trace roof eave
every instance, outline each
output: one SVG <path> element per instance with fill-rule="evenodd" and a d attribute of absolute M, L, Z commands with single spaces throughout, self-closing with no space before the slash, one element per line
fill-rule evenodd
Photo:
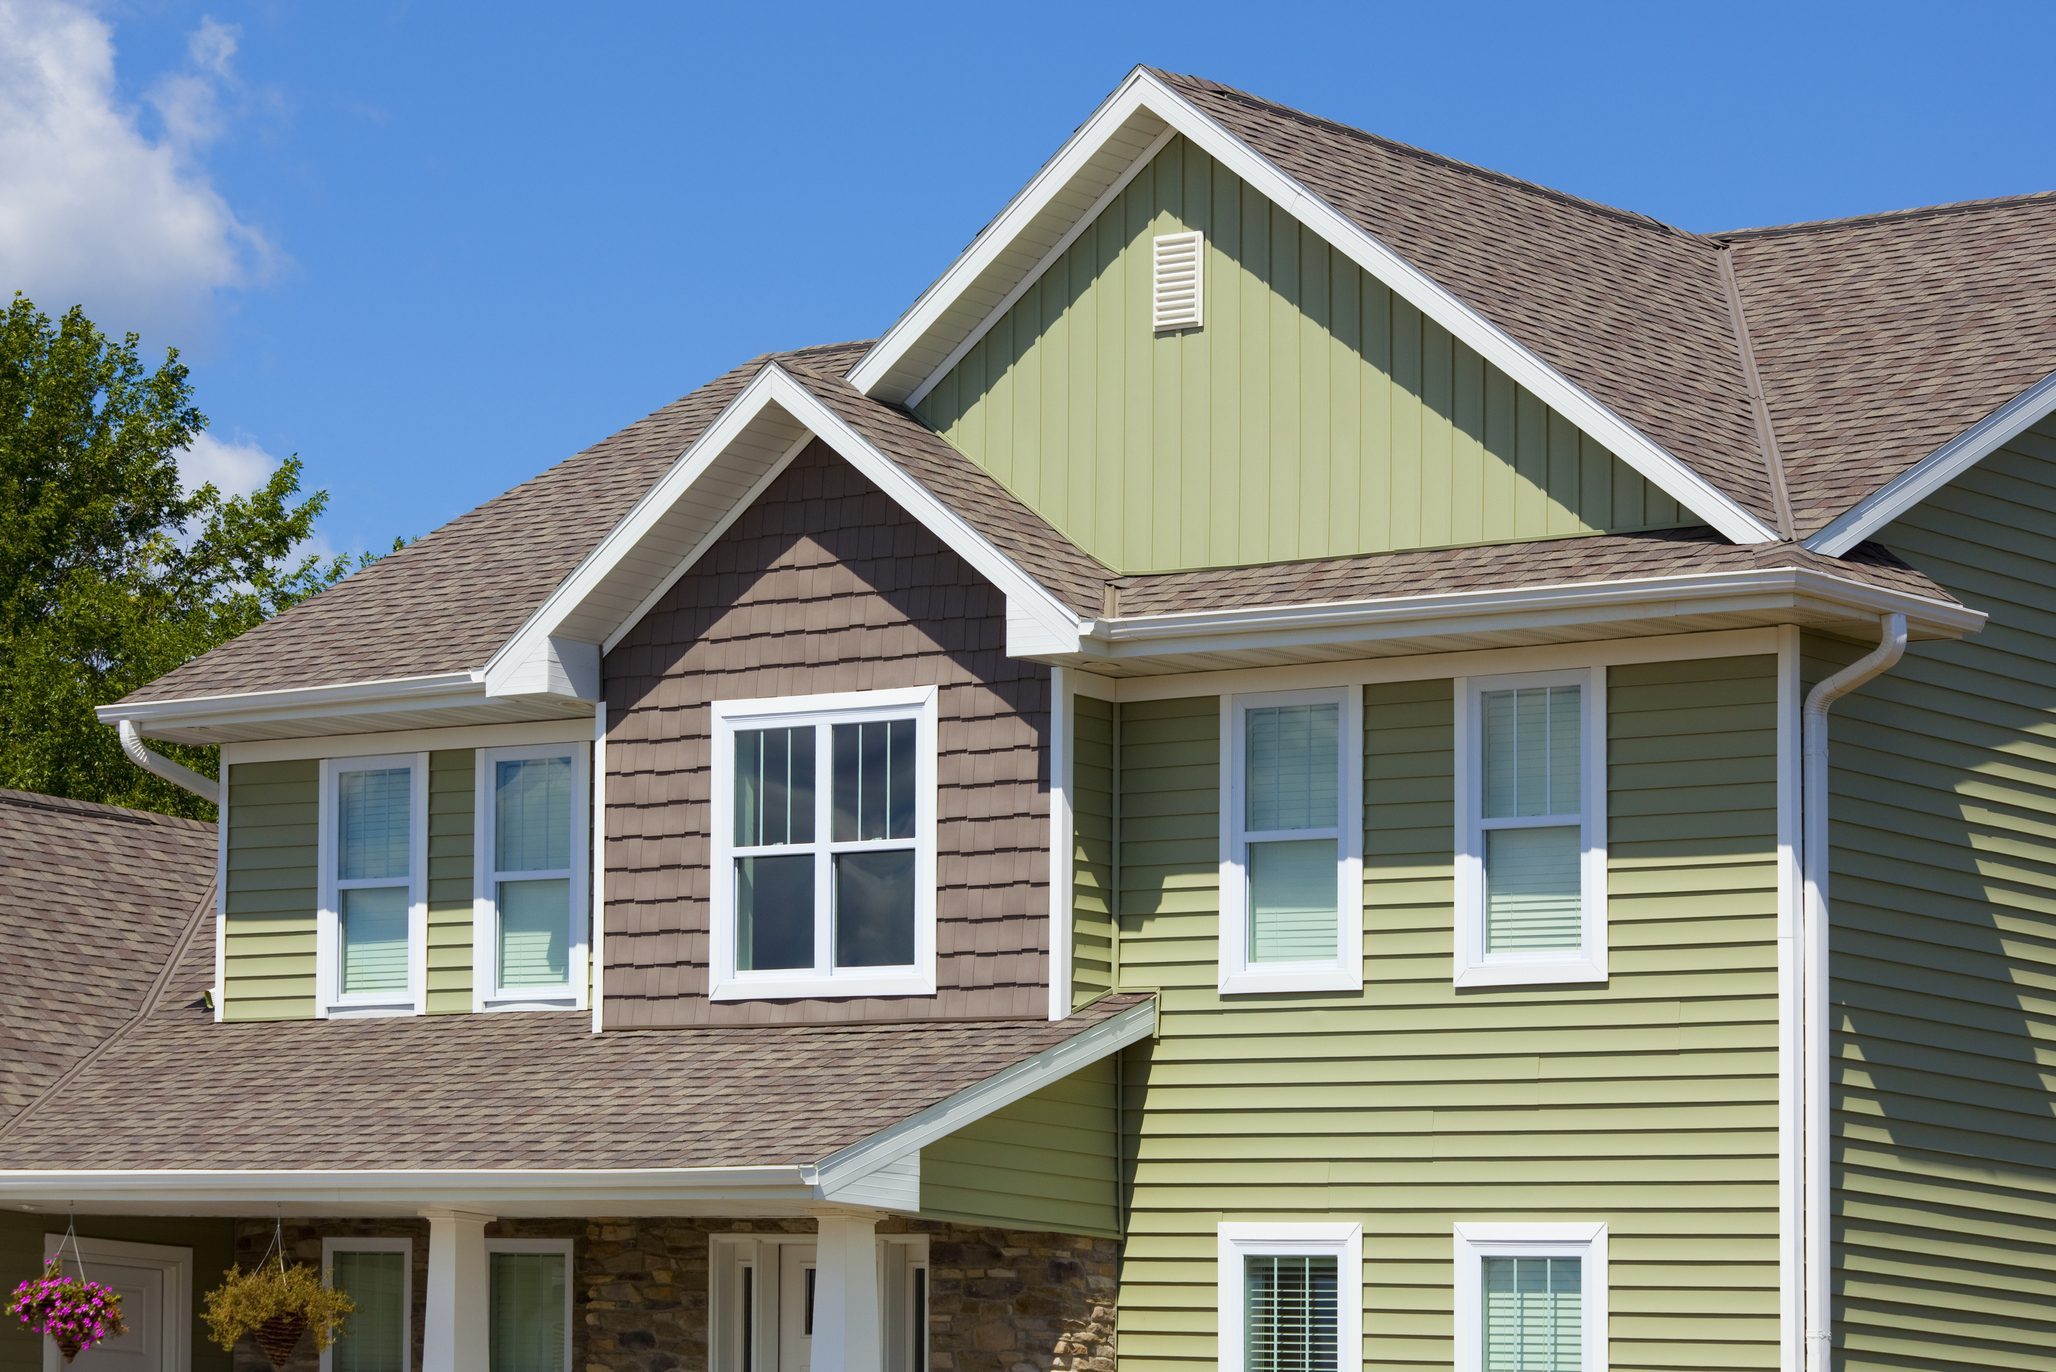
<path fill-rule="evenodd" d="M 435 724 L 509 723 L 590 716 L 591 704 L 571 698 L 495 697 L 488 692 L 482 671 L 462 671 L 412 677 L 328 684 L 320 686 L 153 700 L 125 700 L 95 708 L 99 721 L 111 725 L 129 720 L 144 736 L 176 742 L 214 744 L 258 739 L 370 732 Z"/>

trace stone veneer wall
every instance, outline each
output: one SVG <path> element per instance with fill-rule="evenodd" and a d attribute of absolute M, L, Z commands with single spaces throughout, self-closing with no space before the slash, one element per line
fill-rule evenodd
<path fill-rule="evenodd" d="M 884 1221 L 879 1231 L 930 1235 L 930 1366 L 934 1372 L 1114 1372 L 1119 1245 L 1113 1240 L 964 1227 L 919 1221 Z M 811 1222 L 644 1219 L 508 1221 L 488 1227 L 489 1237 L 574 1237 L 574 1366 L 581 1372 L 702 1372 L 708 1359 L 709 1236 L 726 1233 L 808 1232 Z M 354 1220 L 289 1221 L 283 1230 L 288 1260 L 319 1266 L 322 1236 L 411 1237 L 414 1241 L 414 1366 L 419 1366 L 427 1256 L 425 1222 Z M 271 1221 L 242 1221 L 237 1229 L 237 1258 L 247 1267 L 263 1256 L 273 1238 Z M 269 1372 L 268 1361 L 247 1341 L 236 1350 L 235 1372 Z M 318 1372 L 318 1358 L 305 1340 L 287 1372 Z M 211 1286 L 213 1273 L 195 1275 L 202 1296 Z"/>

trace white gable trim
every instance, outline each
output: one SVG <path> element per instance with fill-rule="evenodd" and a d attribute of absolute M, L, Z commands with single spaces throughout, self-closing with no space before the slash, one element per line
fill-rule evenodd
<path fill-rule="evenodd" d="M 825 442 L 1007 596 L 1008 652 L 1018 654 L 1076 651 L 1081 625 L 1078 616 L 818 399 L 787 371 L 773 363 L 766 365 L 694 443 L 556 590 L 485 668 L 486 693 L 521 693 L 540 678 L 534 664 L 561 650 L 565 621 L 613 574 L 676 503 L 742 435 L 771 411 Z M 635 612 L 609 627 L 601 641 L 611 647 L 705 551 L 741 510 L 765 488 L 771 476 L 760 476 L 658 587 L 640 597 Z M 788 441 L 771 471 L 782 470 L 806 443 Z"/>
<path fill-rule="evenodd" d="M 1825 526 L 1804 543 L 1811 550 L 1838 557 L 1879 532 L 1993 452 L 2056 410 L 2056 373 L 2024 391 Z"/>
<path fill-rule="evenodd" d="M 1730 540 L 1740 543 L 1777 542 L 1776 532 L 1605 406 L 1145 70 L 1137 69 L 942 276 L 858 363 L 849 376 L 856 389 L 894 401 L 925 394 L 949 363 L 910 385 L 892 376 L 913 347 L 927 335 L 1010 245 L 1127 124 L 1150 115 L 1197 145 L 1509 376 Z M 974 332 L 980 332 L 1055 260 L 1075 235 L 1066 234 Z M 1137 165 L 1161 145 L 1153 139 Z M 1104 208 L 1106 194 L 1084 219 Z"/>

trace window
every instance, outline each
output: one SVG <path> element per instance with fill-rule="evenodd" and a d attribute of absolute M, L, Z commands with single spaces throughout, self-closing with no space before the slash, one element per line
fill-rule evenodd
<path fill-rule="evenodd" d="M 1605 981 L 1606 977 L 1605 716 L 1603 668 L 1517 677 L 1458 680 L 1458 827 L 1456 983 L 1461 986 Z"/>
<path fill-rule="evenodd" d="M 1224 697 L 1222 715 L 1224 797 L 1222 812 L 1220 990 L 1225 993 L 1360 989 L 1362 982 L 1362 816 L 1360 695 L 1353 688 Z"/>
<path fill-rule="evenodd" d="M 569 1239 L 487 1239 L 486 1246 L 489 1270 L 488 1363 L 489 1372 L 569 1372 L 571 1360 L 573 1240 Z"/>
<path fill-rule="evenodd" d="M 477 756 L 474 980 L 476 1008 L 576 1007 L 582 1004 L 585 972 L 589 754 L 578 744 L 481 749 Z"/>
<path fill-rule="evenodd" d="M 704 1365 L 715 1372 L 745 1372 L 806 1364 L 814 1334 L 813 1306 L 818 1284 L 815 1235 L 793 1234 L 714 1234 L 710 1238 L 708 1349 Z M 927 1372 L 929 1365 L 929 1240 L 927 1235 L 888 1234 L 877 1236 L 880 1363 L 885 1372 Z"/>
<path fill-rule="evenodd" d="M 383 1013 L 414 1010 L 420 1005 L 426 922 L 423 866 L 426 843 L 426 755 L 406 755 L 324 760 L 322 768 L 319 832 L 320 908 L 318 919 L 317 974 L 324 1014 Z"/>
<path fill-rule="evenodd" d="M 1223 1372 L 1336 1372 L 1361 1366 L 1362 1249 L 1360 1225 L 1327 1223 L 1278 1225 L 1229 1223 L 1220 1225 L 1218 1250 L 1220 1339 L 1217 1363 Z"/>
<path fill-rule="evenodd" d="M 408 1372 L 412 1359 L 412 1242 L 405 1238 L 324 1238 L 323 1243 L 323 1271 L 330 1285 L 353 1300 L 356 1306 L 333 1343 L 321 1353 L 322 1372 Z"/>
<path fill-rule="evenodd" d="M 1604 1225 L 1511 1224 L 1498 1226 L 1461 1224 L 1455 1230 L 1456 1298 L 1456 1372 L 1607 1372 L 1607 1231 Z"/>
<path fill-rule="evenodd" d="M 712 998 L 934 994 L 936 690 L 929 688 L 714 704 Z"/>

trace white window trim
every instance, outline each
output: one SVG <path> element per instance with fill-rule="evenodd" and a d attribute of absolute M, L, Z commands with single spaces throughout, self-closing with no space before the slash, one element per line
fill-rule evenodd
<path fill-rule="evenodd" d="M 1362 1365 L 1363 1262 L 1361 1225 L 1344 1223 L 1235 1223 L 1220 1223 L 1217 1242 L 1219 1337 L 1217 1364 L 1220 1372 L 1245 1372 L 1244 1259 L 1249 1256 L 1333 1256 L 1337 1257 L 1338 1366 L 1346 1368 Z"/>
<path fill-rule="evenodd" d="M 1572 670 L 1455 678 L 1455 806 L 1456 828 L 1454 982 L 1458 988 L 1474 987 L 1606 983 L 1609 973 L 1607 926 L 1607 734 L 1606 667 L 1598 666 Z M 1480 696 L 1487 691 L 1563 685 L 1581 686 L 1581 948 L 1576 952 L 1487 956 L 1485 952 L 1483 787 Z"/>
<path fill-rule="evenodd" d="M 1364 823 L 1362 690 L 1346 687 L 1223 695 L 1220 706 L 1222 800 L 1220 823 L 1219 905 L 1220 915 L 1218 990 L 1224 995 L 1293 992 L 1360 991 L 1363 984 L 1363 910 L 1362 859 Z M 1247 947 L 1249 890 L 1246 870 L 1244 717 L 1249 709 L 1286 704 L 1334 703 L 1339 707 L 1337 811 L 1335 833 L 1338 843 L 1337 893 L 1338 929 L 1336 958 L 1306 963 L 1250 964 Z M 1309 836 L 1326 837 L 1323 831 L 1309 831 Z"/>
<path fill-rule="evenodd" d="M 928 687 L 714 702 L 711 707 L 713 746 L 710 800 L 710 998 L 717 1001 L 834 996 L 928 996 L 936 994 L 937 736 L 938 690 Z M 873 721 L 883 717 L 912 717 L 916 724 L 916 772 L 914 962 L 906 967 L 833 971 L 827 863 L 817 859 L 815 917 L 815 971 L 740 972 L 736 968 L 733 785 L 735 735 L 739 730 Z M 831 851 L 824 819 L 817 821 L 817 855 Z M 823 776 L 832 762 L 830 749 L 816 753 Z M 816 798 L 824 813 L 829 798 L 824 790 Z"/>
<path fill-rule="evenodd" d="M 413 1325 L 413 1246 L 411 1239 L 404 1237 L 323 1237 L 322 1244 L 322 1279 L 325 1284 L 333 1286 L 333 1259 L 338 1252 L 393 1252 L 403 1255 L 402 1320 L 402 1366 L 411 1368 L 414 1362 Z M 332 1372 L 333 1345 L 329 1345 L 320 1351 L 320 1372 Z"/>
<path fill-rule="evenodd" d="M 423 1013 L 425 1001 L 427 797 L 429 764 L 427 752 L 322 759 L 319 771 L 318 835 L 318 897 L 316 965 L 318 1017 Z M 404 995 L 360 993 L 346 997 L 340 989 L 341 961 L 338 883 L 335 871 L 339 814 L 335 801 L 338 776 L 347 772 L 399 767 L 410 769 L 410 836 L 408 946 L 408 989 Z"/>
<path fill-rule="evenodd" d="M 1454 1226 L 1455 1298 L 1455 1372 L 1483 1372 L 1482 1321 L 1483 1317 L 1482 1260 L 1489 1256 L 1536 1257 L 1575 1257 L 1581 1259 L 1582 1372 L 1608 1372 L 1608 1228 L 1606 1224 L 1498 1223 L 1460 1223 Z"/>
<path fill-rule="evenodd" d="M 489 1306 L 491 1295 L 491 1256 L 498 1253 L 515 1254 L 561 1254 L 565 1260 L 564 1333 L 562 1356 L 562 1368 L 569 1372 L 573 1369 L 573 1353 L 575 1298 L 578 1281 L 573 1238 L 489 1238 L 484 1241 L 487 1258 L 487 1279 L 486 1298 Z"/>
<path fill-rule="evenodd" d="M 590 875 L 588 827 L 593 818 L 587 799 L 590 780 L 590 745 L 581 741 L 477 749 L 475 765 L 473 907 L 473 1010 L 481 1011 L 536 1009 L 587 1009 L 589 927 L 588 886 Z M 569 869 L 543 875 L 564 877 L 569 883 L 566 982 L 560 987 L 524 987 L 502 990 L 497 983 L 499 916 L 496 885 L 501 877 L 535 879 L 535 873 L 501 873 L 496 870 L 496 762 L 505 761 L 567 757 L 572 763 Z"/>

